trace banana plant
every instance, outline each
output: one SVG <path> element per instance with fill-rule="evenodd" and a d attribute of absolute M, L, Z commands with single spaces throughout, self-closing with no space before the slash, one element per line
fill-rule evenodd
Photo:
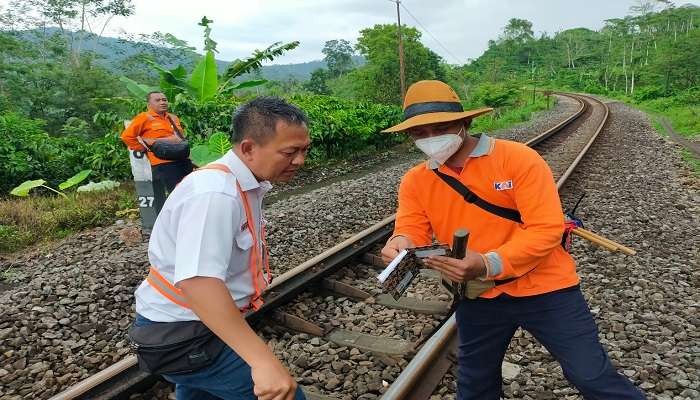
<path fill-rule="evenodd" d="M 173 69 L 168 69 L 150 60 L 145 61 L 160 74 L 160 88 L 169 98 L 174 99 L 176 95 L 184 92 L 200 103 L 207 102 L 221 95 L 231 95 L 234 90 L 254 87 L 268 82 L 263 79 L 234 82 L 234 80 L 244 74 L 261 68 L 263 60 L 271 60 L 298 46 L 298 41 L 287 43 L 276 42 L 264 50 L 255 50 L 253 55 L 246 59 L 233 61 L 226 69 L 220 80 L 217 71 L 215 56 L 217 43 L 210 38 L 212 21 L 205 16 L 198 24 L 204 28 L 204 56 L 198 61 L 188 78 L 186 69 L 181 65 Z M 120 80 L 125 83 L 127 88 L 132 95 L 142 100 L 151 88 L 133 81 L 123 76 Z"/>
<path fill-rule="evenodd" d="M 191 151 L 190 157 L 192 161 L 196 166 L 201 167 L 220 158 L 231 149 L 232 145 L 228 135 L 222 132 L 217 132 L 210 136 L 207 143 L 201 144 L 193 147 Z"/>

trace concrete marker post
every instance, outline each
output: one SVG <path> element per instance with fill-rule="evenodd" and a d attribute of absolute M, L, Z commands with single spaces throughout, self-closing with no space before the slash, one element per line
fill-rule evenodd
<path fill-rule="evenodd" d="M 128 150 L 132 174 L 134 180 L 136 195 L 137 206 L 139 207 L 142 229 L 149 232 L 153 228 L 156 218 L 162 207 L 165 201 L 165 186 L 160 182 L 154 182 L 152 176 L 151 166 L 145 152 L 133 150 Z M 125 128 L 129 125 L 131 121 L 124 121 Z"/>

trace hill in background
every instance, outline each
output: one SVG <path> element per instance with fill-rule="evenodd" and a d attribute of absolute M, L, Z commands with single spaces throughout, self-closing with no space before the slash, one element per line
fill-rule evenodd
<path fill-rule="evenodd" d="M 62 36 L 68 42 L 78 43 L 82 40 L 82 46 L 81 51 L 88 51 L 94 53 L 99 64 L 115 72 L 123 72 L 124 65 L 128 60 L 143 54 L 150 55 L 157 62 L 172 69 L 181 63 L 189 70 L 201 55 L 190 49 L 173 47 L 146 42 L 108 37 L 101 37 L 88 33 L 83 33 L 84 37 L 80 38 L 81 32 L 68 32 Z M 290 80 L 307 81 L 314 70 L 327 67 L 323 60 L 316 60 L 303 63 L 264 65 L 259 73 L 254 76 L 270 80 Z M 38 37 L 61 36 L 59 28 L 47 28 L 43 30 L 36 29 L 19 33 L 19 37 L 26 40 L 36 41 Z M 230 61 L 216 59 L 219 71 L 223 72 Z M 355 65 L 363 65 L 365 60 L 357 55 L 354 59 Z M 243 75 L 243 79 L 253 77 Z"/>

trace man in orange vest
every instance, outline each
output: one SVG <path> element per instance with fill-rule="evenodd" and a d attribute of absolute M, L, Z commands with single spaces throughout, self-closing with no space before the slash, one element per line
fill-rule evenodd
<path fill-rule="evenodd" d="M 175 160 L 167 160 L 156 157 L 149 148 L 157 139 L 178 141 L 185 137 L 178 117 L 174 114 L 168 112 L 169 105 L 167 98 L 163 92 L 154 91 L 147 94 L 147 111 L 139 114 L 133 118 L 130 124 L 121 134 L 121 138 L 130 150 L 146 152 L 152 168 L 153 183 L 160 183 L 170 192 L 188 174 L 194 169 L 189 157 Z"/>
<path fill-rule="evenodd" d="M 625 378 L 616 372 L 599 341 L 597 328 L 580 290 L 574 260 L 561 245 L 564 219 L 556 185 L 548 165 L 535 151 L 520 143 L 492 138 L 484 134 L 477 138 L 467 134 L 472 119 L 488 112 L 489 108 L 464 111 L 457 95 L 452 88 L 440 81 L 420 81 L 409 87 L 404 102 L 404 121 L 384 132 L 406 131 L 414 140 L 417 147 L 426 153 L 430 160 L 409 170 L 401 181 L 394 233 L 381 252 L 387 263 L 403 249 L 430 244 L 434 236 L 438 242 L 451 243 L 455 230 L 465 227 L 470 233 L 467 252 L 463 259 L 435 256 L 426 259 L 427 264 L 455 283 L 467 283 L 470 292 L 479 288 L 473 299 L 463 296 L 458 303 L 456 314 L 460 343 L 459 352 L 458 399 L 498 400 L 502 393 L 501 367 L 504 355 L 512 336 L 519 327 L 529 331 L 561 364 L 565 377 L 588 399 L 643 399 L 644 395 Z"/>
<path fill-rule="evenodd" d="M 233 148 L 218 160 L 188 175 L 169 196 L 156 220 L 149 242 L 148 255 L 151 266 L 147 277 L 136 290 L 136 319 L 129 335 L 138 346 L 139 363 L 145 371 L 162 375 L 176 386 L 177 400 L 224 399 L 269 399 L 282 400 L 303 399 L 304 395 L 286 369 L 246 322 L 244 313 L 262 306 L 262 293 L 271 281 L 262 208 L 263 197 L 271 188 L 270 182 L 282 182 L 290 180 L 303 163 L 310 145 L 307 118 L 300 109 L 278 98 L 262 97 L 242 105 L 233 115 L 232 134 Z"/>

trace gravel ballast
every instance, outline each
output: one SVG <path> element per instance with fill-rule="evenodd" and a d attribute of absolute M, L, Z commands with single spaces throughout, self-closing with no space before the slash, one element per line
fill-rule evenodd
<path fill-rule="evenodd" d="M 590 229 L 638 250 L 638 256 L 628 257 L 612 254 L 576 239 L 574 254 L 578 262 L 584 291 L 600 327 L 602 340 L 620 370 L 645 389 L 651 399 L 699 399 L 697 314 L 700 255 L 698 178 L 688 175 L 674 147 L 656 135 L 645 116 L 621 104 L 612 104 L 610 123 L 563 192 L 563 204 L 572 205 L 583 187 L 588 193 L 578 213 Z M 135 224 L 129 221 L 84 232 L 41 250 L 1 260 L 3 270 L 16 271 L 17 283 L 0 294 L 0 399 L 46 398 L 122 358 L 129 350 L 124 336 L 133 314 L 133 289 L 143 278 L 147 268 L 146 247 Z M 420 159 L 415 154 L 385 169 L 360 178 L 336 183 L 273 203 L 266 211 L 273 268 L 279 274 L 395 212 L 397 184 L 404 171 Z M 390 384 L 406 361 L 385 359 L 361 352 L 310 343 L 312 338 L 278 331 L 270 326 L 262 334 L 274 341 L 270 344 L 290 366 L 302 383 L 314 386 L 326 381 L 329 392 L 354 393 L 361 398 L 377 398 L 384 380 Z M 519 333 L 505 359 L 521 367 L 520 374 L 506 384 L 508 398 L 577 398 L 551 357 L 526 334 Z M 576 105 L 561 99 L 557 106 L 532 123 L 514 130 L 527 137 L 564 119 L 560 111 L 575 112 Z M 317 369 L 294 364 L 304 353 L 312 363 L 314 351 L 337 357 Z M 367 379 L 352 378 L 361 388 L 344 387 L 350 374 L 344 369 L 370 365 Z M 407 327 L 387 326 L 386 330 L 412 340 L 421 333 Z M 448 377 L 439 397 L 447 399 L 454 393 Z M 338 307 L 362 310 L 366 306 L 340 302 Z M 369 331 L 373 327 L 363 324 L 357 327 Z"/>

